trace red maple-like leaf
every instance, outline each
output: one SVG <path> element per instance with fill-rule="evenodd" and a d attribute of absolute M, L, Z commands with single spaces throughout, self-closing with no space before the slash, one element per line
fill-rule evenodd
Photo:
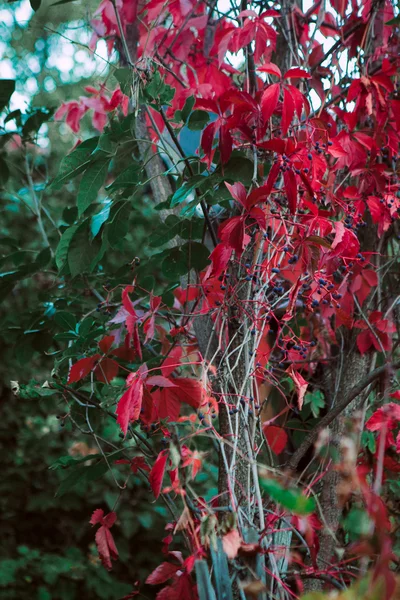
<path fill-rule="evenodd" d="M 178 570 L 182 568 L 181 565 L 177 565 L 172 563 L 167 562 L 163 562 L 148 576 L 146 580 L 146 584 L 153 585 L 157 585 L 165 582 L 170 579 L 175 575 Z"/>
<path fill-rule="evenodd" d="M 266 423 L 263 426 L 263 432 L 267 441 L 269 446 L 276 455 L 281 454 L 285 448 L 287 444 L 288 438 L 286 431 L 281 427 L 280 427 Z"/>
<path fill-rule="evenodd" d="M 126 435 L 130 421 L 138 420 L 142 406 L 143 392 L 143 380 L 139 374 L 133 374 L 134 376 L 129 383 L 127 380 L 128 388 L 119 401 L 116 410 L 117 418 L 117 422 L 120 426 L 123 433 Z"/>
<path fill-rule="evenodd" d="M 118 363 L 114 360 L 110 358 L 102 358 L 96 367 L 94 372 L 98 381 L 105 383 L 109 383 L 118 375 L 119 367 Z"/>
<path fill-rule="evenodd" d="M 369 324 L 363 320 L 359 320 L 354 323 L 354 327 L 365 330 L 357 336 L 357 345 L 361 354 L 365 353 L 372 347 L 379 351 L 386 351 L 390 349 L 391 345 L 391 340 L 389 334 L 396 331 L 395 325 L 387 319 L 382 318 L 383 316 L 380 311 L 373 311 L 368 317 Z"/>
<path fill-rule="evenodd" d="M 224 551 L 228 558 L 228 559 L 233 560 L 237 555 L 239 550 L 242 543 L 241 537 L 238 531 L 235 528 L 228 533 L 223 536 L 222 541 Z"/>
<path fill-rule="evenodd" d="M 278 103 L 280 91 L 280 84 L 276 83 L 269 86 L 264 90 L 261 100 L 261 109 L 264 120 L 266 122 L 270 119 L 276 108 Z"/>
<path fill-rule="evenodd" d="M 74 383 L 79 381 L 88 375 L 92 370 L 96 362 L 100 357 L 99 353 L 95 355 L 81 359 L 72 366 L 69 373 L 68 380 L 68 384 Z"/>
<path fill-rule="evenodd" d="M 104 516 L 104 513 L 102 509 L 96 509 L 93 513 L 90 522 L 92 525 L 101 524 L 100 528 L 96 532 L 95 540 L 99 555 L 104 567 L 108 570 L 112 569 L 111 559 L 117 560 L 118 556 L 118 552 L 112 535 L 110 529 L 116 521 L 116 513 L 112 512 Z"/>
<path fill-rule="evenodd" d="M 161 491 L 163 479 L 164 476 L 168 458 L 168 453 L 165 449 L 159 453 L 159 454 L 150 472 L 149 478 L 149 482 L 154 495 L 156 499 L 159 497 Z"/>
<path fill-rule="evenodd" d="M 397 426 L 400 422 L 400 405 L 393 403 L 389 403 L 376 410 L 373 414 L 368 420 L 365 425 L 366 429 L 370 431 L 380 431 L 385 425 L 388 429 L 392 429 Z"/>
<path fill-rule="evenodd" d="M 292 364 L 287 370 L 291 377 L 295 385 L 297 393 L 297 400 L 299 409 L 301 410 L 304 400 L 304 396 L 306 392 L 308 385 L 307 381 L 305 380 L 299 372 L 295 370 Z"/>

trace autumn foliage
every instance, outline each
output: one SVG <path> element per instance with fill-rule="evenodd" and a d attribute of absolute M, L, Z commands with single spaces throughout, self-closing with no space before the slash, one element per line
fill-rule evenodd
<path fill-rule="evenodd" d="M 172 518 L 160 536 L 160 564 L 144 581 L 136 582 L 131 597 L 139 596 L 142 585 L 159 586 L 157 600 L 232 598 L 296 598 L 313 590 L 317 599 L 336 588 L 339 598 L 392 598 L 396 592 L 396 510 L 391 496 L 400 467 L 399 317 L 400 282 L 398 272 L 400 200 L 399 172 L 400 106 L 397 89 L 400 62 L 398 9 L 388 0 L 319 3 L 302 11 L 297 3 L 244 2 L 224 12 L 218 2 L 103 0 L 91 21 L 93 51 L 99 40 L 106 39 L 114 79 L 86 89 L 79 98 L 64 103 L 54 114 L 76 134 L 76 144 L 49 186 L 58 189 L 83 172 L 77 196 L 78 220 L 65 229 L 52 257 L 60 276 L 72 283 L 86 277 L 98 312 L 107 314 L 102 326 L 82 344 L 74 341 L 58 365 L 57 379 L 50 385 L 72 403 L 78 400 L 82 424 L 96 437 L 86 411 L 98 410 L 119 426 L 118 456 L 100 451 L 125 493 L 130 474 L 139 474 L 149 486 L 149 501 L 165 502 Z M 124 223 L 144 193 L 161 215 L 149 234 L 147 259 L 132 258 L 124 272 L 108 273 L 110 284 L 101 279 L 108 251 L 116 250 L 127 233 Z M 99 507 L 91 518 L 100 559 L 107 570 L 118 557 L 118 529 L 125 526 L 116 508 L 107 515 Z M 111 200 L 109 213 L 93 231 L 93 207 L 103 210 L 104 189 Z M 96 137 L 81 140 L 81 124 L 89 115 Z M 161 275 L 149 285 L 147 277 L 161 267 Z"/>

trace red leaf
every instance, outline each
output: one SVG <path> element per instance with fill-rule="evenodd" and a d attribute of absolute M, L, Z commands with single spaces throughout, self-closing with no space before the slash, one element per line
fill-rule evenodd
<path fill-rule="evenodd" d="M 97 548 L 102 562 L 105 568 L 109 570 L 112 568 L 111 559 L 118 559 L 118 551 L 115 545 L 112 535 L 109 530 L 115 522 L 117 517 L 115 512 L 111 512 L 105 516 L 102 509 L 96 509 L 93 513 L 90 522 L 92 525 L 101 524 L 101 527 L 97 530 L 95 538 Z"/>
<path fill-rule="evenodd" d="M 90 357 L 84 358 L 73 365 L 69 373 L 68 384 L 78 382 L 90 373 L 94 366 L 94 365 L 100 356 L 96 354 Z"/>
<path fill-rule="evenodd" d="M 163 450 L 159 454 L 151 470 L 149 477 L 149 482 L 152 489 L 154 495 L 156 499 L 159 497 L 161 491 L 163 478 L 164 477 L 167 461 L 167 451 Z"/>
<path fill-rule="evenodd" d="M 231 530 L 230 532 L 223 536 L 222 541 L 224 551 L 228 558 L 229 559 L 234 559 L 237 555 L 242 542 L 239 532 L 236 530 Z"/>
<path fill-rule="evenodd" d="M 276 76 L 280 78 L 282 77 L 281 71 L 280 70 L 278 66 L 272 63 L 266 63 L 260 67 L 256 69 L 261 72 L 265 72 Z"/>
<path fill-rule="evenodd" d="M 104 515 L 104 511 L 101 509 L 96 509 L 93 513 L 91 518 L 89 523 L 93 525 L 101 523 L 102 520 Z"/>
<path fill-rule="evenodd" d="M 285 448 L 287 444 L 288 438 L 286 431 L 281 427 L 273 425 L 269 425 L 266 422 L 263 426 L 263 432 L 267 441 L 269 446 L 276 455 L 280 455 Z"/>
<path fill-rule="evenodd" d="M 297 184 L 295 175 L 292 170 L 288 169 L 283 174 L 285 189 L 287 195 L 288 203 L 291 214 L 295 214 L 297 207 Z"/>
<path fill-rule="evenodd" d="M 171 380 L 165 377 L 161 376 L 153 376 L 146 379 L 146 385 L 150 386 L 169 387 L 176 387 L 176 384 Z"/>
<path fill-rule="evenodd" d="M 120 426 L 123 433 L 126 435 L 128 427 L 130 421 L 139 419 L 143 395 L 143 380 L 139 377 L 135 377 L 134 381 L 123 395 L 119 401 L 116 410 L 116 414 L 118 415 L 117 422 Z"/>
<path fill-rule="evenodd" d="M 108 335 L 110 336 L 105 336 L 98 344 L 99 347 L 101 351 L 105 354 L 107 354 L 111 348 L 113 344 L 115 339 L 113 335 Z"/>
<path fill-rule="evenodd" d="M 360 333 L 357 337 L 357 346 L 361 354 L 365 354 L 373 344 L 373 340 L 371 339 L 371 335 L 369 331 L 365 331 Z"/>
<path fill-rule="evenodd" d="M 210 123 L 204 130 L 202 134 L 201 141 L 201 147 L 208 159 L 208 164 L 212 163 L 211 162 L 212 156 L 212 149 L 213 141 L 219 126 L 217 121 Z"/>
<path fill-rule="evenodd" d="M 101 526 L 96 533 L 95 539 L 100 558 L 104 567 L 108 570 L 112 569 L 111 559 L 117 560 L 118 556 L 118 551 L 115 545 L 112 535 L 107 526 Z"/>
<path fill-rule="evenodd" d="M 181 567 L 180 565 L 175 565 L 171 563 L 164 562 L 155 569 L 147 578 L 145 583 L 151 585 L 157 585 L 165 582 L 169 579 L 172 578 Z"/>
<path fill-rule="evenodd" d="M 125 309 L 129 314 L 137 319 L 137 316 L 132 303 L 131 299 L 129 297 L 129 293 L 133 292 L 134 287 L 132 286 L 127 286 L 122 292 L 122 303 Z"/>
<path fill-rule="evenodd" d="M 293 67 L 286 72 L 283 77 L 284 79 L 303 78 L 310 79 L 311 75 L 304 70 L 300 68 L 296 67 Z"/>
<path fill-rule="evenodd" d="M 174 394 L 174 390 L 167 388 L 163 388 L 152 392 L 151 396 L 153 401 L 153 407 L 151 417 L 152 422 L 166 419 L 170 422 L 176 422 L 180 416 L 181 403 L 178 397 Z"/>
<path fill-rule="evenodd" d="M 226 164 L 228 162 L 232 152 L 232 148 L 233 142 L 232 137 L 230 132 L 230 128 L 227 124 L 220 127 L 219 136 L 219 147 L 221 159 L 222 164 Z"/>
<path fill-rule="evenodd" d="M 203 281 L 205 281 L 211 277 L 218 277 L 226 268 L 229 262 L 230 258 L 232 254 L 232 248 L 231 248 L 221 243 L 218 244 L 210 255 L 211 265 L 207 269 Z"/>
<path fill-rule="evenodd" d="M 200 407 L 205 403 L 206 399 L 206 393 L 203 387 L 199 381 L 191 378 L 177 378 L 173 380 L 177 387 L 173 391 L 174 394 L 176 394 L 180 401 L 185 403 L 196 409 Z"/>
<path fill-rule="evenodd" d="M 246 202 L 247 194 L 245 186 L 242 183 L 238 182 L 232 185 L 226 182 L 225 181 L 225 185 L 229 191 L 232 197 L 244 207 L 246 207 Z"/>
<path fill-rule="evenodd" d="M 108 358 L 103 358 L 96 367 L 95 372 L 96 377 L 98 381 L 100 381 L 104 383 L 108 383 L 118 375 L 119 367 L 118 363 L 112 359 Z"/>
<path fill-rule="evenodd" d="M 298 397 L 298 406 L 301 411 L 302 405 L 303 407 L 304 396 L 306 392 L 308 385 L 307 381 L 302 377 L 302 375 L 291 366 L 287 370 L 291 377 L 295 385 Z"/>
<path fill-rule="evenodd" d="M 117 517 L 116 513 L 114 512 L 110 512 L 103 518 L 102 523 L 105 527 L 110 528 L 113 526 L 116 521 Z"/>
<path fill-rule="evenodd" d="M 365 426 L 367 430 L 372 431 L 378 431 L 382 429 L 383 425 L 387 425 L 391 421 L 393 421 L 393 426 L 396 426 L 399 421 L 400 423 L 400 405 L 393 403 L 388 403 L 374 412 L 374 413 L 366 423 Z"/>
<path fill-rule="evenodd" d="M 281 123 L 282 131 L 283 135 L 286 135 L 289 127 L 293 119 L 295 111 L 295 104 L 293 96 L 289 90 L 284 89 L 284 96 L 282 110 L 282 118 Z"/>
<path fill-rule="evenodd" d="M 269 86 L 264 90 L 261 100 L 261 109 L 265 124 L 269 120 L 273 113 L 276 108 L 278 102 L 280 91 L 280 84 L 276 83 Z"/>
<path fill-rule="evenodd" d="M 271 193 L 273 186 L 275 182 L 276 181 L 280 171 L 280 166 L 278 162 L 275 162 L 272 166 L 269 173 L 265 186 L 263 186 L 267 195 Z"/>
<path fill-rule="evenodd" d="M 233 249 L 241 256 L 245 246 L 245 232 L 244 221 L 243 217 L 233 217 L 228 219 L 221 224 L 218 232 L 219 236 L 224 244 L 229 247 Z"/>

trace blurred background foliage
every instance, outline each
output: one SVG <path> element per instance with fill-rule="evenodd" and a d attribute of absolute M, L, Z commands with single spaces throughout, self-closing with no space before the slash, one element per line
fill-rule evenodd
<path fill-rule="evenodd" d="M 115 240 L 94 275 L 71 282 L 60 277 L 48 253 L 35 213 L 34 196 L 41 196 L 43 225 L 52 248 L 56 247 L 61 235 L 77 218 L 75 205 L 77 184 L 73 181 L 56 190 L 45 187 L 57 174 L 61 160 L 77 142 L 96 135 L 89 116 L 84 116 L 79 135 L 75 135 L 64 123 L 47 120 L 24 141 L 10 134 L 38 108 L 56 110 L 61 103 L 84 95 L 84 86 L 107 82 L 110 61 L 104 42 L 98 43 L 95 54 L 87 48 L 92 33 L 88 24 L 99 3 L 95 0 L 50 6 L 55 2 L 44 1 L 36 14 L 27 0 L 3 3 L 0 9 L 0 79 L 16 79 L 16 89 L 9 108 L 0 119 L 0 327 L 1 349 L 0 374 L 1 409 L 0 442 L 3 467 L 0 485 L 0 527 L 2 534 L 0 557 L 0 598 L 36 600 L 89 598 L 116 599 L 128 594 L 137 578 L 144 578 L 161 560 L 160 534 L 167 520 L 164 506 L 150 503 L 147 489 L 136 474 L 130 477 L 127 490 L 118 504 L 118 520 L 114 534 L 121 557 L 110 574 L 100 565 L 89 520 L 93 509 L 112 510 L 119 495 L 110 472 L 99 479 L 77 481 L 61 495 L 54 496 L 66 474 L 63 467 L 48 469 L 61 457 L 82 458 L 96 451 L 90 438 L 63 421 L 65 404 L 49 390 L 38 388 L 37 384 L 49 378 L 58 352 L 68 344 L 68 328 L 59 313 L 72 313 L 78 318 L 89 313 L 89 327 L 100 332 L 110 315 L 97 309 L 96 287 L 103 294 L 105 285 L 124 277 L 129 279 L 130 264 L 136 255 L 140 255 L 144 237 L 157 226 L 158 218 L 144 189 L 127 216 L 125 236 Z M 96 432 L 110 444 L 120 438 L 112 420 L 97 415 Z M 105 207 L 98 203 L 93 210 L 96 215 Z M 10 111 L 15 117 L 4 122 Z"/>

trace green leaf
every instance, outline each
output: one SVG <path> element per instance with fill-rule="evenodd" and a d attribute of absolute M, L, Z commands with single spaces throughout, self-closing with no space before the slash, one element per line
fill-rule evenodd
<path fill-rule="evenodd" d="M 110 134 L 105 133 L 100 136 L 97 145 L 92 154 L 97 158 L 99 154 L 104 158 L 113 154 L 114 154 L 116 146 L 112 140 Z"/>
<path fill-rule="evenodd" d="M 206 267 L 209 261 L 208 257 L 210 253 L 207 247 L 200 243 L 196 242 L 189 242 L 181 246 L 177 247 L 170 250 L 165 253 L 166 255 L 162 263 L 162 272 L 168 279 L 175 280 L 184 275 L 193 268 L 200 271 Z"/>
<path fill-rule="evenodd" d="M 77 204 L 79 216 L 81 216 L 90 205 L 94 201 L 97 199 L 98 192 L 104 183 L 108 171 L 109 161 L 108 159 L 106 160 L 101 160 L 90 165 L 85 171 L 80 183 L 77 199 Z"/>
<path fill-rule="evenodd" d="M 366 430 L 362 432 L 361 437 L 361 443 L 363 447 L 368 449 L 371 453 L 371 454 L 375 454 L 376 450 L 376 439 L 374 433 Z"/>
<path fill-rule="evenodd" d="M 107 226 L 107 240 L 112 248 L 118 248 L 120 243 L 125 237 L 129 229 L 129 218 L 131 210 L 131 205 L 127 202 L 120 202 L 113 207 L 113 215 L 112 219 Z"/>
<path fill-rule="evenodd" d="M 119 189 L 123 189 L 131 187 L 135 187 L 140 181 L 140 176 L 143 170 L 142 166 L 135 165 L 131 165 L 120 173 L 113 183 L 106 187 L 107 191 L 111 193 Z"/>
<path fill-rule="evenodd" d="M 132 69 L 127 67 L 117 68 L 113 73 L 114 77 L 118 82 L 120 86 L 121 91 L 126 95 L 131 96 L 131 90 L 133 82 Z"/>
<path fill-rule="evenodd" d="M 30 0 L 30 4 L 33 11 L 34 9 L 35 13 L 40 7 L 41 4 L 41 0 Z"/>
<path fill-rule="evenodd" d="M 6 106 L 7 106 L 11 97 L 15 90 L 15 80 L 5 79 L 0 79 L 0 111 Z"/>
<path fill-rule="evenodd" d="M 102 226 L 108 219 L 110 213 L 111 205 L 111 201 L 107 201 L 107 203 L 101 211 L 95 215 L 91 217 L 90 227 L 92 238 L 97 236 Z"/>
<path fill-rule="evenodd" d="M 68 252 L 68 264 L 72 278 L 82 273 L 92 271 L 99 256 L 101 249 L 101 245 L 97 238 L 90 242 L 89 237 L 88 222 L 86 221 L 79 227 L 69 243 Z"/>
<path fill-rule="evenodd" d="M 167 243 L 177 235 L 181 238 L 186 239 L 197 240 L 202 238 L 204 225 L 204 221 L 200 219 L 182 219 L 174 215 L 169 215 L 164 223 L 159 224 L 157 228 L 150 236 L 148 242 L 150 247 L 155 248 L 159 247 Z"/>
<path fill-rule="evenodd" d="M 150 82 L 146 86 L 143 93 L 146 98 L 157 105 L 155 106 L 169 105 L 175 94 L 175 90 L 167 84 L 166 85 L 164 81 L 161 77 L 159 71 L 155 71 Z"/>
<path fill-rule="evenodd" d="M 72 206 L 74 207 L 66 207 L 62 213 L 62 217 L 63 221 L 69 225 L 73 225 L 77 219 L 78 217 L 78 211 L 76 206 Z"/>
<path fill-rule="evenodd" d="M 59 171 L 57 176 L 50 185 L 50 187 L 56 187 L 72 179 L 85 170 L 91 161 L 92 161 L 91 154 L 98 144 L 99 136 L 94 137 L 89 139 L 82 143 L 62 160 Z"/>
<path fill-rule="evenodd" d="M 253 169 L 254 167 L 252 161 L 246 158 L 241 154 L 233 152 L 231 157 L 227 164 L 224 167 L 224 173 L 225 179 L 230 180 L 234 182 L 240 181 L 245 185 L 251 183 L 253 175 Z M 218 174 L 222 174 L 221 168 L 217 169 Z"/>
<path fill-rule="evenodd" d="M 71 240 L 80 226 L 76 225 L 75 226 L 69 227 L 63 234 L 58 245 L 56 250 L 55 257 L 56 264 L 58 269 L 61 270 L 67 261 L 68 252 Z"/>
<path fill-rule="evenodd" d="M 77 323 L 75 316 L 65 311 L 57 311 L 54 317 L 55 322 L 61 327 L 67 331 L 75 331 Z"/>
<path fill-rule="evenodd" d="M 65 469 L 69 467 L 73 467 L 77 465 L 88 461 L 89 459 L 87 456 L 83 457 L 79 459 L 73 457 L 69 455 L 59 457 L 54 463 L 49 466 L 49 470 L 58 470 Z M 94 455 L 90 455 L 90 460 L 93 460 L 101 457 L 100 453 Z"/>
<path fill-rule="evenodd" d="M 324 408 L 325 404 L 324 394 L 318 389 L 311 393 L 307 393 L 305 397 L 304 403 L 305 405 L 309 404 L 313 415 L 316 419 L 319 416 L 320 410 Z"/>
<path fill-rule="evenodd" d="M 347 515 L 343 523 L 343 527 L 345 531 L 349 534 L 351 541 L 355 541 L 362 536 L 367 536 L 371 531 L 372 523 L 370 518 L 365 510 L 359 508 L 353 507 Z"/>
<path fill-rule="evenodd" d="M 273 479 L 261 479 L 260 482 L 262 489 L 267 492 L 270 497 L 278 504 L 279 504 L 296 514 L 305 515 L 312 513 L 315 509 L 315 502 L 313 498 L 304 496 L 301 491 L 297 489 L 288 489 L 284 487 L 277 481 Z"/>
<path fill-rule="evenodd" d="M 195 110 L 191 114 L 187 124 L 188 128 L 193 131 L 198 131 L 203 130 L 208 123 L 210 119 L 209 115 L 207 112 L 200 110 Z"/>
<path fill-rule="evenodd" d="M 174 116 L 174 122 L 178 123 L 181 122 L 186 123 L 186 122 L 190 115 L 193 109 L 193 107 L 195 103 L 195 97 L 193 96 L 189 96 L 186 100 L 184 107 L 180 110 L 176 110 Z"/>
<path fill-rule="evenodd" d="M 108 470 L 108 465 L 104 460 L 96 464 L 86 467 L 80 467 L 73 470 L 61 483 L 56 493 L 56 497 L 59 497 L 68 492 L 77 485 L 82 483 L 86 484 L 102 477 Z M 85 460 L 89 460 L 87 456 Z"/>
<path fill-rule="evenodd" d="M 195 188 L 197 186 L 193 185 L 192 184 L 191 186 L 189 182 L 184 182 L 184 184 L 173 194 L 171 202 L 171 208 L 183 202 L 190 194 Z"/>
<path fill-rule="evenodd" d="M 38 133 L 41 126 L 51 118 L 54 113 L 54 109 L 44 109 L 40 108 L 35 110 L 28 118 L 25 122 L 22 128 L 22 134 L 24 138 L 29 137 L 33 133 Z"/>

